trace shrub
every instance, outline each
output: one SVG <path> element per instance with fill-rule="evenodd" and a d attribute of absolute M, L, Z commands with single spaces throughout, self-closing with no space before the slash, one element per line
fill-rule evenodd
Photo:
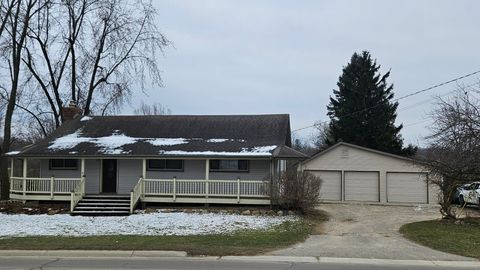
<path fill-rule="evenodd" d="M 296 169 L 292 168 L 281 174 L 274 182 L 272 189 L 272 200 L 275 205 L 283 209 L 298 211 L 302 213 L 307 213 L 314 209 L 318 203 L 322 181 L 320 178 L 310 173 L 297 171 Z"/>

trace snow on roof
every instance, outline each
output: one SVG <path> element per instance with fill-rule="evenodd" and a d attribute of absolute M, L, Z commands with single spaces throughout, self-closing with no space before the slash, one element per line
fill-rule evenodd
<path fill-rule="evenodd" d="M 20 153 L 20 151 L 12 151 L 5 153 L 5 155 L 16 155 Z"/>
<path fill-rule="evenodd" d="M 82 121 L 88 121 L 94 118 L 91 117 L 89 116 L 84 116 L 79 120 Z"/>
<path fill-rule="evenodd" d="M 273 151 L 277 146 L 273 145 L 271 146 L 267 146 L 255 147 L 251 149 L 247 148 L 243 148 L 240 152 L 231 152 L 221 151 L 217 152 L 213 151 L 165 151 L 161 150 L 159 154 L 167 155 L 190 156 L 201 156 L 199 155 L 206 156 L 266 156 L 271 155 L 271 151 Z"/>
<path fill-rule="evenodd" d="M 82 136 L 82 130 L 80 129 L 72 133 L 56 139 L 53 142 L 48 148 L 53 151 L 74 149 L 73 148 L 82 143 L 91 143 L 98 147 L 100 152 L 105 154 L 114 155 L 128 154 L 131 152 L 123 149 L 124 146 L 134 144 L 138 142 L 145 142 L 155 146 L 170 146 L 189 143 L 191 141 L 204 141 L 212 143 L 220 143 L 228 141 L 236 141 L 233 139 L 209 139 L 205 140 L 200 138 L 189 139 L 183 138 L 138 138 L 127 136 L 118 130 L 114 130 L 114 133 L 109 136 L 105 136 L 96 138 Z M 272 154 L 271 152 L 278 146 L 275 145 L 271 145 L 267 146 L 261 146 L 250 148 L 243 148 L 239 151 L 235 152 L 221 151 L 203 151 L 159 150 L 157 154 L 164 155 L 177 155 L 194 156 L 201 155 L 224 156 L 268 156 Z M 69 154 L 77 154 L 77 151 L 70 151 Z M 237 140 L 241 142 L 245 140 Z"/>
<path fill-rule="evenodd" d="M 188 143 L 188 139 L 182 138 L 157 138 L 153 139 L 148 139 L 147 142 L 155 146 L 168 146 L 175 145 L 184 144 Z"/>

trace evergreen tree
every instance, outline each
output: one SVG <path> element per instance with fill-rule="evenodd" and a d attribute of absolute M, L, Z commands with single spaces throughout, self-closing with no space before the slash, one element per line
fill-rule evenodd
<path fill-rule="evenodd" d="M 367 51 L 364 51 L 360 54 L 354 53 L 350 62 L 345 66 L 337 84 L 339 90 L 333 90 L 334 97 L 330 97 L 330 103 L 327 107 L 330 119 L 329 130 L 329 135 L 326 140 L 327 145 L 332 145 L 340 141 L 346 142 L 395 154 L 410 156 L 414 155 L 417 148 L 410 145 L 406 148 L 403 147 L 403 140 L 400 134 L 403 125 L 395 126 L 396 112 L 398 106 L 398 102 L 393 102 L 393 84 L 388 85 L 387 80 L 391 72 L 381 75 L 379 71 L 380 67 Z"/>

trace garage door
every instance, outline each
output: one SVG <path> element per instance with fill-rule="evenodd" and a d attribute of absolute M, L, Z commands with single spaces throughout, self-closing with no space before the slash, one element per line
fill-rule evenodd
<path fill-rule="evenodd" d="M 379 172 L 356 172 L 345 172 L 345 200 L 356 201 L 364 201 L 379 202 Z"/>
<path fill-rule="evenodd" d="M 426 174 L 422 173 L 387 173 L 387 198 L 388 202 L 394 202 L 417 203 L 428 203 L 428 190 L 426 180 Z"/>
<path fill-rule="evenodd" d="M 320 192 L 320 200 L 334 200 L 338 201 L 342 200 L 341 185 L 341 171 L 309 171 L 309 172 L 322 179 L 322 184 Z"/>

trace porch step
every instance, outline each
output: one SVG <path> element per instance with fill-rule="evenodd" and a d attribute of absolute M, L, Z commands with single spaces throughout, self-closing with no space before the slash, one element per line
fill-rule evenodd
<path fill-rule="evenodd" d="M 110 216 L 129 215 L 130 205 L 130 196 L 120 195 L 110 194 L 112 195 L 106 194 L 96 195 L 86 194 L 78 203 L 71 214 L 71 215 L 94 216 Z"/>
<path fill-rule="evenodd" d="M 129 211 L 114 211 L 94 210 L 82 210 L 84 211 L 77 210 L 79 211 L 75 210 L 70 214 L 72 215 L 91 216 L 126 216 L 130 214 Z"/>

